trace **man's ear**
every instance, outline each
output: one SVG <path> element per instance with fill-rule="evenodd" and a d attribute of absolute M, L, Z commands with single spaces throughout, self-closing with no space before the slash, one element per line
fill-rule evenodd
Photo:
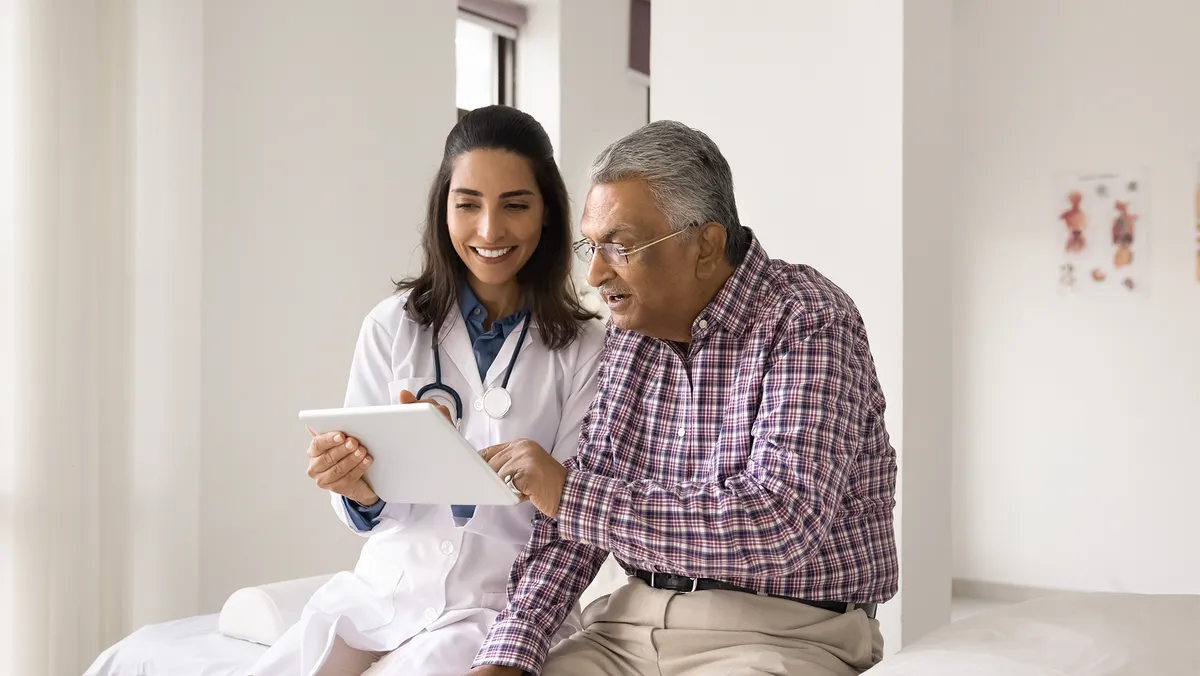
<path fill-rule="evenodd" d="M 720 223 L 710 222 L 699 226 L 698 244 L 700 252 L 697 262 L 697 276 L 701 279 L 707 279 L 715 275 L 725 258 L 726 230 Z"/>

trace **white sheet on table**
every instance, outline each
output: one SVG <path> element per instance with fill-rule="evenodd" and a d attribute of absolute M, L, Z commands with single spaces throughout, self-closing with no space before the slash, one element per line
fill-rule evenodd
<path fill-rule="evenodd" d="M 868 673 L 873 676 L 1195 676 L 1200 670 L 1200 596 L 1095 593 L 1059 595 L 990 610 L 941 628 L 887 659 Z"/>
<path fill-rule="evenodd" d="M 194 617 L 143 627 L 109 648 L 98 657 L 84 676 L 245 676 L 247 669 L 267 650 L 265 646 L 226 637 L 217 632 L 218 614 Z"/>

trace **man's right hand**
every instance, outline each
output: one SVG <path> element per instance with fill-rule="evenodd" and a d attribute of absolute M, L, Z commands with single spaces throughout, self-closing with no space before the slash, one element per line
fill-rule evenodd
<path fill-rule="evenodd" d="M 347 437 L 340 432 L 328 432 L 313 437 L 308 450 L 309 461 L 308 468 L 308 476 L 316 481 L 318 487 L 341 495 L 365 507 L 373 505 L 380 499 L 362 477 L 372 461 L 371 456 L 366 448 L 360 445 L 357 439 Z"/>
<path fill-rule="evenodd" d="M 469 672 L 468 676 L 523 676 L 524 672 L 518 668 L 514 667 L 494 665 L 486 665 L 474 669 Z"/>

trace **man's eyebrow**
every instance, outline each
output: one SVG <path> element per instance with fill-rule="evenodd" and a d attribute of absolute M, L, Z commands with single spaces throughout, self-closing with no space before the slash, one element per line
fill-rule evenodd
<path fill-rule="evenodd" d="M 595 241 L 600 242 L 611 240 L 614 236 L 634 229 L 633 225 L 623 222 L 619 222 L 603 231 Z"/>
<path fill-rule="evenodd" d="M 499 199 L 505 199 L 520 196 L 534 195 L 533 191 L 526 189 L 517 189 L 519 190 L 508 191 L 500 194 Z M 463 194 L 476 197 L 483 197 L 483 193 L 474 189 L 459 187 L 451 190 L 451 192 Z"/>

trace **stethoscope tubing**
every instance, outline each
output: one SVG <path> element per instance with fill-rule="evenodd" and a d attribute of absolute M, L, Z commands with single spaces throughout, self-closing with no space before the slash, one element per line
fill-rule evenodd
<path fill-rule="evenodd" d="M 416 395 L 418 399 L 423 399 L 427 393 L 434 391 L 440 391 L 450 396 L 454 404 L 456 413 L 456 420 L 461 421 L 464 411 L 461 397 L 455 389 L 445 384 L 442 379 L 440 356 L 440 340 L 433 342 L 432 348 L 434 356 L 435 374 L 435 381 L 421 388 Z M 527 315 L 514 352 L 506 368 L 505 375 L 500 387 L 507 395 L 507 387 L 532 321 L 531 315 Z M 485 410 L 492 418 L 503 418 L 507 411 L 500 415 L 493 415 Z"/>

